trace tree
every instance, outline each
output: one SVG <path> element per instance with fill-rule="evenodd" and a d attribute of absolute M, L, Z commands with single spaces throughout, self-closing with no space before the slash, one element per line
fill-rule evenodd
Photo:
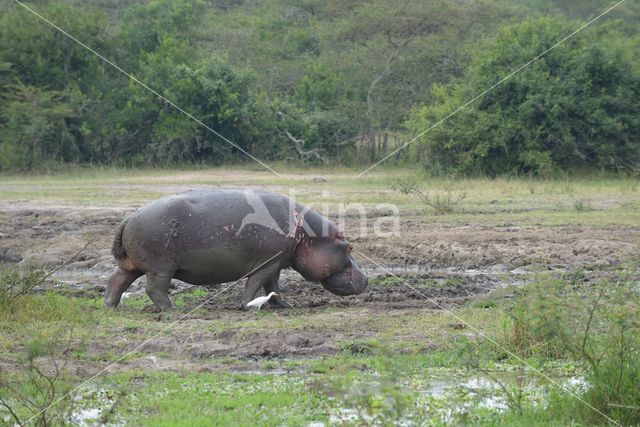
<path fill-rule="evenodd" d="M 201 22 L 206 10 L 204 1 L 200 0 L 193 1 L 187 0 L 152 0 L 147 3 L 135 5 L 126 10 L 122 28 L 122 39 L 127 47 L 127 56 L 135 59 L 143 52 L 154 52 L 161 44 L 162 40 L 169 37 L 184 40 L 188 40 Z"/>
<path fill-rule="evenodd" d="M 36 19 L 21 7 L 4 12 L 0 17 L 0 147 L 1 153 L 0 170 L 17 169 L 26 170 L 57 162 L 80 162 L 94 159 L 94 147 L 87 133 L 88 119 L 99 105 L 95 100 L 95 89 L 104 83 L 105 73 L 98 58 L 58 31 Z M 94 11 L 79 10 L 69 5 L 55 5 L 43 4 L 38 6 L 38 11 L 73 35 L 81 37 L 87 44 L 104 53 L 108 40 L 105 31 L 106 23 L 102 14 Z"/>
<path fill-rule="evenodd" d="M 77 153 L 77 148 L 73 142 L 74 137 L 69 131 L 65 121 L 74 117 L 75 113 L 69 102 L 69 94 L 59 91 L 49 91 L 33 86 L 19 84 L 7 87 L 10 91 L 3 99 L 5 124 L 0 131 L 0 170 L 27 170 L 51 160 L 74 160 Z"/>
<path fill-rule="evenodd" d="M 427 151 L 427 166 L 432 172 L 498 175 L 524 173 L 542 175 L 559 170 L 603 169 L 612 170 L 623 168 L 625 162 L 633 164 L 640 161 L 640 107 L 640 68 L 638 64 L 639 38 L 620 31 L 616 22 L 587 30 L 559 46 L 427 134 L 423 143 Z M 550 47 L 580 25 L 557 18 L 538 18 L 504 28 L 492 42 L 475 56 L 465 76 L 451 84 L 434 86 L 431 91 L 436 103 L 416 109 L 407 125 L 415 132 L 422 131 L 497 82 L 516 68 Z"/>
<path fill-rule="evenodd" d="M 93 84 L 95 77 L 101 74 L 100 60 L 94 55 L 63 34 L 44 23 L 22 8 L 4 12 L 0 17 L 0 58 L 12 65 L 12 72 L 23 84 L 39 86 L 51 90 L 61 90 L 71 83 L 84 88 Z M 106 37 L 105 32 L 106 22 L 103 15 L 97 12 L 81 10 L 66 4 L 40 6 L 37 10 L 69 33 L 82 38 L 85 43 L 104 53 Z"/>
<path fill-rule="evenodd" d="M 143 54 L 140 67 L 140 79 L 186 111 L 245 150 L 250 151 L 258 133 L 260 116 L 255 113 L 255 102 L 251 90 L 253 78 L 250 73 L 235 70 L 222 58 L 215 56 L 205 59 L 196 59 L 185 42 L 165 37 L 154 52 Z M 130 119 L 127 127 L 138 126 L 137 142 L 145 145 L 133 150 L 139 153 L 144 152 L 149 162 L 167 164 L 182 162 L 211 160 L 219 163 L 232 157 L 238 150 L 184 114 L 133 82 L 129 86 L 133 96 L 127 107 Z"/>

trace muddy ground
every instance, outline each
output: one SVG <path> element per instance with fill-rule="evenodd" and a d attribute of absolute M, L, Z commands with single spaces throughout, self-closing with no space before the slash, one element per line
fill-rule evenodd
<path fill-rule="evenodd" d="M 440 269 L 450 267 L 463 270 L 477 269 L 504 272 L 519 268 L 537 268 L 561 269 L 602 267 L 616 264 L 636 250 L 640 235 L 640 226 L 589 227 L 576 225 L 564 226 L 526 226 L 505 225 L 499 226 L 468 224 L 442 225 L 413 216 L 401 215 L 400 234 L 389 237 L 378 237 L 369 229 L 364 237 L 349 232 L 359 229 L 356 219 L 346 225 L 346 233 L 357 251 L 364 254 L 359 258 L 362 265 L 378 263 L 385 267 L 400 267 L 424 269 Z M 7 264 L 33 259 L 49 267 L 55 267 L 66 261 L 89 241 L 89 246 L 63 270 L 85 270 L 90 276 L 97 272 L 108 272 L 114 265 L 109 253 L 115 227 L 132 209 L 118 209 L 67 207 L 45 207 L 35 204 L 5 204 L 0 201 L 0 263 Z"/>
<path fill-rule="evenodd" d="M 221 369 L 220 362 L 211 362 L 213 356 L 229 356 L 246 361 L 239 369 L 251 369 L 252 362 L 275 357 L 295 357 L 335 354 L 346 346 L 357 345 L 381 330 L 384 323 L 398 317 L 457 307 L 504 285 L 524 283 L 535 273 L 549 271 L 561 274 L 579 269 L 593 270 L 617 264 L 633 255 L 640 240 L 640 226 L 588 227 L 575 225 L 554 227 L 505 225 L 495 226 L 466 223 L 443 225 L 412 215 L 403 215 L 401 221 L 402 235 L 381 238 L 369 233 L 365 236 L 351 235 L 355 256 L 373 280 L 368 290 L 361 295 L 342 298 L 325 291 L 320 285 L 306 282 L 295 271 L 284 272 L 281 281 L 282 295 L 295 309 L 265 309 L 270 321 L 293 322 L 303 316 L 302 326 L 268 330 L 246 326 L 246 322 L 264 319 L 253 312 L 238 311 L 242 282 L 221 293 L 225 285 L 212 287 L 206 295 L 170 313 L 149 314 L 150 318 L 167 325 L 181 318 L 180 324 L 141 347 L 142 357 L 114 366 L 111 371 L 142 368 L 212 370 Z M 115 209 L 0 203 L 0 263 L 9 264 L 36 261 L 51 269 L 60 267 L 53 276 L 58 280 L 57 288 L 80 298 L 104 292 L 106 281 L 114 266 L 110 251 L 115 226 L 133 209 Z M 149 330 L 114 327 L 86 343 L 88 354 L 99 355 L 106 352 L 122 354 L 137 347 L 149 337 Z M 104 363 L 78 361 L 74 366 L 76 373 L 85 377 L 96 373 Z M 417 343 L 427 351 L 433 346 L 419 329 L 410 334 L 396 339 Z M 190 286 L 174 281 L 173 298 L 190 290 Z M 144 277 L 131 287 L 128 296 L 143 294 Z M 204 308 L 182 318 L 200 304 Z M 15 361 L 5 360 L 1 364 L 8 368 Z M 452 318 L 451 328 L 463 327 Z M 356 222 L 347 224 L 347 235 Z M 210 327 L 222 323 L 227 326 L 221 328 Z"/>

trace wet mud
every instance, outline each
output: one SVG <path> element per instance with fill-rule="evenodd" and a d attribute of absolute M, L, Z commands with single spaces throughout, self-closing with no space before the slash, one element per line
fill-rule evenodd
<path fill-rule="evenodd" d="M 353 244 L 355 257 L 370 277 L 371 284 L 364 294 L 340 298 L 323 289 L 320 284 L 307 282 L 293 271 L 284 271 L 280 281 L 282 297 L 293 305 L 294 309 L 277 309 L 265 306 L 264 313 L 239 311 L 243 281 L 220 293 L 226 285 L 211 286 L 204 295 L 169 313 L 148 314 L 150 320 L 168 324 L 180 319 L 181 326 L 160 335 L 140 348 L 138 357 L 113 366 L 110 370 L 146 369 L 231 370 L 253 369 L 265 358 L 311 357 L 338 353 L 356 342 L 363 342 L 380 330 L 389 317 L 457 307 L 502 286 L 526 282 L 532 274 L 543 271 L 564 272 L 613 266 L 632 256 L 640 240 L 640 227 L 533 226 L 460 224 L 448 225 L 426 222 L 418 217 L 406 217 L 401 220 L 402 235 L 382 238 L 373 235 L 357 236 L 345 230 Z M 0 204 L 0 266 L 35 261 L 51 269 L 55 268 L 56 289 L 78 298 L 104 293 L 107 278 L 116 266 L 110 252 L 115 227 L 132 210 L 78 207 L 50 207 Z M 149 339 L 149 331 L 122 328 L 101 333 L 111 334 L 110 338 L 100 337 L 86 343 L 88 354 L 124 354 Z M 242 326 L 249 321 L 260 322 L 263 315 L 285 323 L 313 317 L 314 323 L 300 322 L 301 326 L 272 330 Z M 79 376 L 90 376 L 103 368 L 105 363 L 77 360 L 71 366 Z M 175 280 L 170 294 L 173 300 L 193 287 Z M 127 297 L 145 292 L 143 276 L 129 290 Z M 231 367 L 221 365 L 218 356 L 229 356 L 241 361 Z M 405 339 L 422 342 L 420 330 Z M 11 367 L 13 360 L 0 360 L 0 367 Z M 423 349 L 428 352 L 433 346 L 424 340 Z M 211 326 L 225 324 L 221 331 Z"/>

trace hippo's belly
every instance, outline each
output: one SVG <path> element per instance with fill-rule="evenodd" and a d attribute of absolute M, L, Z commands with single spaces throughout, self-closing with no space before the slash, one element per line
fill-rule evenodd
<path fill-rule="evenodd" d="M 230 282 L 241 279 L 260 267 L 270 257 L 257 257 L 250 252 L 243 251 L 242 253 L 228 249 L 214 248 L 186 251 L 177 258 L 177 269 L 174 277 L 185 282 L 196 285 L 209 285 Z"/>

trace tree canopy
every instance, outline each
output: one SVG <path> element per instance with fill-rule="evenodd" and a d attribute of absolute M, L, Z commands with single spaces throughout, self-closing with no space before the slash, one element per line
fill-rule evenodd
<path fill-rule="evenodd" d="M 638 64 L 640 49 L 640 38 L 626 36 L 619 23 L 612 22 L 570 39 L 558 46 L 451 118 L 446 124 L 434 129 L 424 137 L 425 157 L 428 168 L 440 173 L 451 173 L 499 175 L 524 173 L 540 175 L 550 174 L 557 170 L 615 169 L 640 162 L 640 105 L 640 68 Z M 481 92 L 499 82 L 520 66 L 553 46 L 564 36 L 571 33 L 580 24 L 553 18 L 540 18 L 508 26 L 499 32 L 491 46 L 475 55 L 464 76 L 446 85 L 432 86 L 433 103 L 415 110 L 409 127 L 418 132 L 425 129 Z"/>
<path fill-rule="evenodd" d="M 350 1 L 326 0 L 150 0 L 146 2 L 101 0 L 52 2 L 41 0 L 30 7 L 241 148 L 263 159 L 303 163 L 343 162 L 365 164 L 380 159 L 428 125 L 580 26 L 582 21 L 601 11 L 597 1 L 581 0 L 569 6 L 558 0 L 479 0 L 452 3 L 441 0 L 390 2 L 383 0 Z M 546 173 L 556 167 L 622 169 L 625 162 L 637 162 L 638 21 L 640 6 L 626 3 L 612 14 L 617 24 L 596 23 L 424 138 L 394 157 L 394 161 L 423 162 L 432 172 L 485 173 Z M 169 165 L 198 162 L 216 164 L 248 160 L 242 153 L 137 83 L 18 5 L 1 6 L 0 30 L 0 171 L 35 169 L 61 163 L 103 163 Z"/>

